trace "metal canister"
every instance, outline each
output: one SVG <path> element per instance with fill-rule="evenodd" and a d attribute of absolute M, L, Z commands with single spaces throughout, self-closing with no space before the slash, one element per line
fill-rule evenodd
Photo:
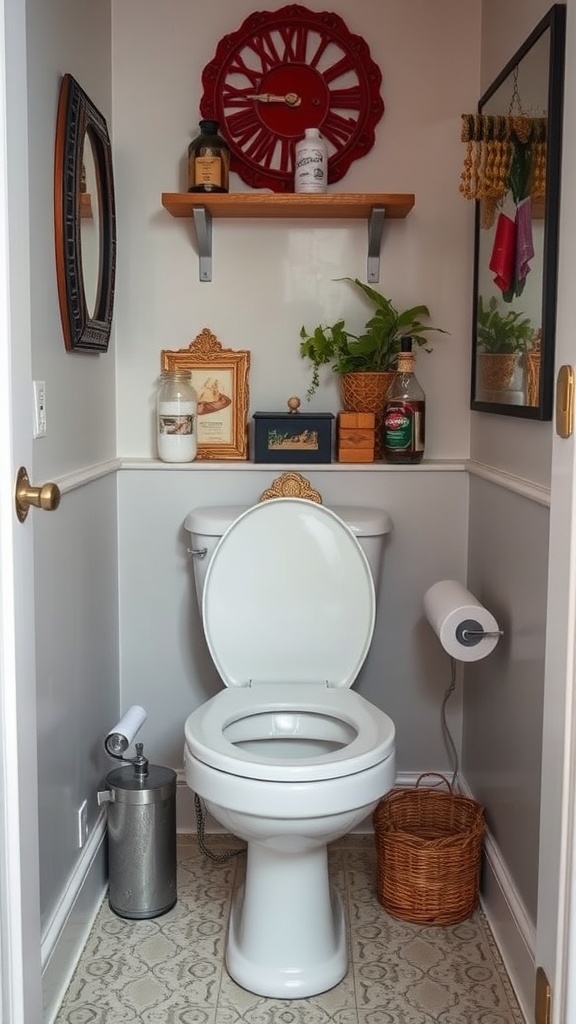
<path fill-rule="evenodd" d="M 98 795 L 99 802 L 108 802 L 109 903 L 112 910 L 121 917 L 135 919 L 151 918 L 161 915 L 174 906 L 177 898 L 176 871 L 176 773 L 170 769 L 150 764 L 142 755 L 139 743 L 140 753 L 130 764 L 110 772 L 106 778 L 106 790 Z"/>

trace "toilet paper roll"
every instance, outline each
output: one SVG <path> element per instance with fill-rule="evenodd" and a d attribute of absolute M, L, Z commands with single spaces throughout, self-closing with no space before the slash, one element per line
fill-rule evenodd
<path fill-rule="evenodd" d="M 424 611 L 429 622 L 446 652 L 455 659 L 466 662 L 481 660 L 493 651 L 501 634 L 495 618 L 463 585 L 453 580 L 443 580 L 431 586 L 424 596 Z"/>
<path fill-rule="evenodd" d="M 108 753 L 116 757 L 120 757 L 130 745 L 134 739 L 139 730 L 146 720 L 147 714 L 144 708 L 138 705 L 133 705 L 126 712 L 120 720 L 109 733 L 105 740 L 105 747 Z"/>

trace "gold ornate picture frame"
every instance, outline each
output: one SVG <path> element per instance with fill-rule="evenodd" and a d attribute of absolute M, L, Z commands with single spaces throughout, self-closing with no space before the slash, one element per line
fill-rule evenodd
<path fill-rule="evenodd" d="M 197 417 L 198 445 L 197 459 L 202 460 L 248 459 L 247 421 L 249 402 L 249 381 L 250 351 L 224 349 L 218 339 L 208 328 L 204 328 L 198 336 L 190 342 L 188 348 L 177 350 L 161 350 L 161 369 L 166 370 L 190 370 L 192 382 L 198 397 L 198 413 Z"/>

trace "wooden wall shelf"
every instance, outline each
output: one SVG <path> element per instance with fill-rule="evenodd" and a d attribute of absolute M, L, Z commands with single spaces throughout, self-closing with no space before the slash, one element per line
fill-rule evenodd
<path fill-rule="evenodd" d="M 290 219 L 325 220 L 362 219 L 368 221 L 368 256 L 367 279 L 369 283 L 378 283 L 381 243 L 385 218 L 405 218 L 414 206 L 415 198 L 413 194 L 352 193 L 346 194 L 327 193 L 316 195 L 285 193 L 248 193 L 207 194 L 199 193 L 162 193 L 162 205 L 173 217 L 194 219 L 199 251 L 201 281 L 210 281 L 212 277 L 212 218 Z"/>

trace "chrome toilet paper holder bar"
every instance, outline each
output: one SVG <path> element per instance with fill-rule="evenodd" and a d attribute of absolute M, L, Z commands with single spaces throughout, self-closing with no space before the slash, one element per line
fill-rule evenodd
<path fill-rule="evenodd" d="M 484 630 L 479 622 L 472 619 L 468 619 L 459 623 L 455 631 L 455 635 L 458 642 L 464 646 L 470 647 L 479 644 L 483 638 L 500 637 L 504 635 L 504 631 L 499 629 L 491 631 Z"/>

